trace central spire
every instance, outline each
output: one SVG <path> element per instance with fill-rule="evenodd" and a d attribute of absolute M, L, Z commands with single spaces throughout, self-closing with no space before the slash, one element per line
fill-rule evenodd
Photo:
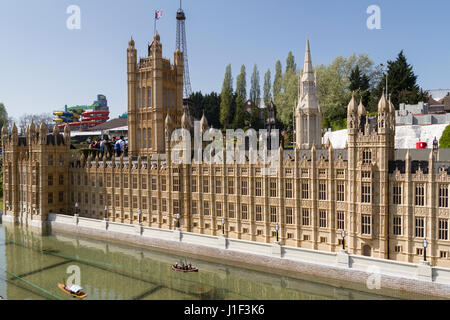
<path fill-rule="evenodd" d="M 313 75 L 314 74 L 312 64 L 311 56 L 309 38 L 307 41 L 306 48 L 304 64 L 304 67 L 303 74 L 309 74 Z"/>

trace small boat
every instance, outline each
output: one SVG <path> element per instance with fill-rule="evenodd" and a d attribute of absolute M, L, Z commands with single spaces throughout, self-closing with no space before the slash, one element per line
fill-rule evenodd
<path fill-rule="evenodd" d="M 83 288 L 79 286 L 75 285 L 66 286 L 63 284 L 59 283 L 58 286 L 61 290 L 70 295 L 76 298 L 83 299 L 87 297 L 87 294 L 83 292 L 82 293 Z"/>
<path fill-rule="evenodd" d="M 186 272 L 184 273 L 189 272 L 198 272 L 198 268 L 192 267 L 188 269 L 184 269 L 180 266 L 178 266 L 172 265 L 172 269 L 173 271 Z"/>

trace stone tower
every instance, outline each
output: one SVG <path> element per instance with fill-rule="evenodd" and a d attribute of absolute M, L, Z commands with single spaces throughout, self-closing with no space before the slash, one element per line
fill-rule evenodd
<path fill-rule="evenodd" d="M 67 125 L 62 136 L 58 127 L 55 124 L 52 134 L 48 132 L 48 127 L 42 122 L 38 128 L 32 123 L 27 127 L 25 137 L 18 137 L 17 126 L 13 124 L 10 134 L 5 126 L 2 130 L 3 166 L 4 192 L 5 211 L 2 220 L 16 223 L 20 223 L 43 229 L 49 212 L 67 214 L 69 186 L 68 178 L 70 147 L 70 131 Z"/>
<path fill-rule="evenodd" d="M 148 48 L 148 56 L 137 61 L 137 53 L 134 40 L 130 40 L 127 51 L 128 69 L 128 98 L 129 152 L 131 156 L 154 154 L 161 154 L 165 152 L 165 120 L 168 114 L 173 121 L 173 128 L 179 128 L 181 119 L 183 99 L 183 54 L 178 49 L 174 54 L 174 64 L 162 57 L 162 47 L 159 34 L 157 32 Z"/>
<path fill-rule="evenodd" d="M 308 40 L 306 45 L 306 49 L 303 73 L 301 75 L 299 81 L 299 87 L 298 104 L 295 111 L 296 127 L 296 143 L 298 148 L 303 149 L 310 149 L 313 145 L 317 148 L 320 148 L 322 144 L 322 113 L 316 93 L 316 77 L 313 71 L 309 42 Z"/>
<path fill-rule="evenodd" d="M 389 161 L 394 159 L 395 118 L 394 113 L 394 106 L 388 101 L 383 93 L 378 105 L 378 116 L 369 117 L 361 100 L 358 106 L 354 94 L 348 106 L 347 122 L 348 126 L 348 177 L 349 195 L 348 211 L 352 221 L 349 228 L 350 240 L 349 247 L 359 254 L 375 256 L 381 258 L 388 258 L 389 252 L 388 236 L 389 226 Z M 364 228 L 366 224 L 370 228 Z M 351 236 L 358 234 L 358 237 Z"/>

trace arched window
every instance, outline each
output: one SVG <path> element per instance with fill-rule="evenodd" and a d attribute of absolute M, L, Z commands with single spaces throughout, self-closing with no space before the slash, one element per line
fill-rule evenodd
<path fill-rule="evenodd" d="M 362 160 L 363 164 L 370 164 L 372 161 L 372 154 L 371 150 L 367 149 L 365 151 L 364 149 L 362 156 Z"/>

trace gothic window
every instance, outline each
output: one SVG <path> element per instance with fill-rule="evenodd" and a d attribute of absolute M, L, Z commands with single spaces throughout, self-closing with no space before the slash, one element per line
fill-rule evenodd
<path fill-rule="evenodd" d="M 248 205 L 246 204 L 242 204 L 241 209 L 241 216 L 242 220 L 248 220 Z"/>
<path fill-rule="evenodd" d="M 179 190 L 179 177 L 173 177 L 173 190 L 174 192 L 178 192 Z"/>
<path fill-rule="evenodd" d="M 370 235 L 371 233 L 371 216 L 369 215 L 362 215 L 361 218 L 361 233 L 366 235 Z"/>
<path fill-rule="evenodd" d="M 152 91 L 151 87 L 148 87 L 147 90 L 147 107 L 151 107 L 152 105 Z"/>
<path fill-rule="evenodd" d="M 209 193 L 209 178 L 203 178 L 203 193 Z"/>
<path fill-rule="evenodd" d="M 439 207 L 444 208 L 448 208 L 448 194 L 449 186 L 446 184 L 443 184 L 439 185 Z"/>
<path fill-rule="evenodd" d="M 361 186 L 361 202 L 364 203 L 371 203 L 371 183 L 369 183 L 364 182 Z"/>
<path fill-rule="evenodd" d="M 448 240 L 448 219 L 439 219 L 439 240 Z"/>
<path fill-rule="evenodd" d="M 402 204 L 402 185 L 399 183 L 394 183 L 393 186 L 393 204 L 399 205 Z"/>
<path fill-rule="evenodd" d="M 235 207 L 234 203 L 228 203 L 228 212 L 229 218 L 235 218 Z"/>
<path fill-rule="evenodd" d="M 222 217 L 222 203 L 220 202 L 216 202 L 216 216 L 218 217 Z"/>
<path fill-rule="evenodd" d="M 215 181 L 216 185 L 216 192 L 217 194 L 221 194 L 222 192 L 222 179 L 218 177 L 218 179 L 217 177 Z"/>
<path fill-rule="evenodd" d="M 276 223 L 277 221 L 277 207 L 270 207 L 270 222 L 272 223 Z"/>
<path fill-rule="evenodd" d="M 303 209 L 302 210 L 302 225 L 305 226 L 309 226 L 310 224 L 310 213 L 309 209 L 305 208 Z"/>
<path fill-rule="evenodd" d="M 338 211 L 337 214 L 337 229 L 342 230 L 346 229 L 345 228 L 345 213 L 341 211 Z"/>
<path fill-rule="evenodd" d="M 342 181 L 338 181 L 337 184 L 337 201 L 340 202 L 344 202 L 345 200 L 345 183 Z"/>
<path fill-rule="evenodd" d="M 257 222 L 259 222 L 263 221 L 262 208 L 262 206 L 260 205 L 256 205 L 255 208 L 256 217 L 255 217 Z"/>
<path fill-rule="evenodd" d="M 424 236 L 424 218 L 422 217 L 417 217 L 419 218 L 415 218 L 415 237 L 423 238 Z"/>
<path fill-rule="evenodd" d="M 425 185 L 423 184 L 416 184 L 415 189 L 415 205 L 418 206 L 424 206 L 425 204 Z"/>
<path fill-rule="evenodd" d="M 138 88 L 137 91 L 137 107 L 140 108 L 141 106 L 141 88 Z"/>
<path fill-rule="evenodd" d="M 173 203 L 173 210 L 174 214 L 179 214 L 180 212 L 179 202 L 178 200 L 174 200 Z"/>
<path fill-rule="evenodd" d="M 255 196 L 261 197 L 262 195 L 262 180 L 260 179 L 256 179 L 255 184 Z"/>
<path fill-rule="evenodd" d="M 319 213 L 319 227 L 322 228 L 327 228 L 327 211 L 323 210 L 320 210 Z"/>
<path fill-rule="evenodd" d="M 233 193 L 234 195 L 234 180 L 233 178 L 229 178 L 228 181 L 228 194 L 232 195 Z"/>
<path fill-rule="evenodd" d="M 293 189 L 292 191 L 293 185 L 292 180 L 287 180 L 285 183 L 285 194 L 286 198 L 293 198 Z"/>
<path fill-rule="evenodd" d="M 309 199 L 309 182 L 307 181 L 303 181 L 302 184 L 302 199 Z"/>
<path fill-rule="evenodd" d="M 402 235 L 402 217 L 398 216 L 394 216 L 393 219 L 393 234 L 396 235 Z"/>
<path fill-rule="evenodd" d="M 198 214 L 198 205 L 197 201 L 192 201 L 192 206 L 191 211 L 192 209 L 192 214 L 194 215 Z"/>
<path fill-rule="evenodd" d="M 293 208 L 287 207 L 285 209 L 286 224 L 290 225 L 294 224 L 293 213 Z"/>
<path fill-rule="evenodd" d="M 327 187 L 326 182 L 322 181 L 320 181 L 319 184 L 319 200 L 327 200 Z"/>
<path fill-rule="evenodd" d="M 248 195 L 248 180 L 244 179 L 242 180 L 241 181 L 241 195 L 246 196 Z"/>
<path fill-rule="evenodd" d="M 369 150 L 365 150 L 364 149 L 363 154 L 362 160 L 363 164 L 371 164 L 372 160 L 372 152 Z"/>
<path fill-rule="evenodd" d="M 270 197 L 277 197 L 277 183 L 275 179 L 270 179 Z"/>
<path fill-rule="evenodd" d="M 197 192 L 197 178 L 198 177 L 194 176 L 192 178 L 191 184 L 191 188 L 192 192 Z"/>
<path fill-rule="evenodd" d="M 204 208 L 203 213 L 204 211 L 204 216 L 209 216 L 210 214 L 210 210 L 209 201 L 204 201 L 203 210 Z"/>

